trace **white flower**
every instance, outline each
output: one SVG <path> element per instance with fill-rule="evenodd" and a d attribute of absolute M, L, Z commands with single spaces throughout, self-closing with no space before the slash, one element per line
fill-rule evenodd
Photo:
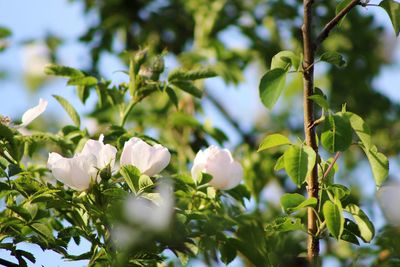
<path fill-rule="evenodd" d="M 378 190 L 377 195 L 378 200 L 384 214 L 388 222 L 389 223 L 395 226 L 400 226 L 400 208 L 399 210 L 400 202 L 400 183 L 393 183 L 388 185 L 383 186 Z"/>
<path fill-rule="evenodd" d="M 207 173 L 213 176 L 213 178 L 209 183 L 214 187 L 218 189 L 227 190 L 231 189 L 235 187 L 239 184 L 243 177 L 243 169 L 240 163 L 234 160 L 232 156 L 230 151 L 226 149 L 221 149 L 215 146 L 211 146 L 203 151 L 201 149 L 197 154 L 194 160 L 193 166 L 191 170 L 192 177 L 196 182 L 202 172 Z"/>
<path fill-rule="evenodd" d="M 124 205 L 125 215 L 129 222 L 137 224 L 141 228 L 153 231 L 161 231 L 166 230 L 170 223 L 172 217 L 174 200 L 172 194 L 172 190 L 168 183 L 163 183 L 158 187 L 158 192 L 152 194 L 152 200 L 147 199 L 142 197 L 137 198 L 133 197 L 128 198 Z"/>
<path fill-rule="evenodd" d="M 120 161 L 121 166 L 126 165 L 132 165 L 139 169 L 141 173 L 145 174 L 149 176 L 153 176 L 157 174 L 163 170 L 169 163 L 171 156 L 167 148 L 159 144 L 156 144 L 152 146 L 148 144 L 139 138 L 134 137 L 125 142 Z"/>
<path fill-rule="evenodd" d="M 81 153 L 79 153 L 72 158 L 65 158 L 57 153 L 50 153 L 49 156 L 47 166 L 52 172 L 56 179 L 73 189 L 81 191 L 88 189 L 92 180 L 100 181 L 99 171 L 109 164 L 111 169 L 114 167 L 117 149 L 109 144 L 103 145 L 103 135 L 100 135 L 99 141 L 93 140 L 88 140 L 85 145 Z"/>
<path fill-rule="evenodd" d="M 23 128 L 21 127 L 25 127 L 29 124 L 40 115 L 45 111 L 48 103 L 49 102 L 41 98 L 39 100 L 39 104 L 36 106 L 27 110 L 23 115 L 22 118 L 22 123 L 17 127 Z"/>

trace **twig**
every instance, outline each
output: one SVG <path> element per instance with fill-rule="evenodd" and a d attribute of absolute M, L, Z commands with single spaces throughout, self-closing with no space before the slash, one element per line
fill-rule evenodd
<path fill-rule="evenodd" d="M 332 169 L 333 167 L 340 155 L 340 151 L 339 153 L 338 151 L 334 157 L 333 161 L 331 163 L 328 167 L 324 174 L 323 175 L 322 179 L 325 179 L 328 175 Z"/>
<path fill-rule="evenodd" d="M 327 23 L 320 33 L 316 39 L 315 43 L 315 47 L 318 47 L 328 36 L 330 32 L 340 21 L 346 14 L 350 12 L 350 10 L 358 4 L 359 4 L 360 0 L 352 0 L 349 4 L 338 13 L 332 20 Z"/>

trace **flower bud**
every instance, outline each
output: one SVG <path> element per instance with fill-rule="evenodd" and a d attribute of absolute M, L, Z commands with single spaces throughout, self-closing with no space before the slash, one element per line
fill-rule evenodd
<path fill-rule="evenodd" d="M 203 151 L 201 149 L 197 154 L 194 160 L 193 166 L 191 170 L 192 178 L 196 181 L 198 180 L 200 175 L 202 172 L 207 173 L 213 176 L 213 177 L 209 184 L 218 189 L 224 190 L 228 190 L 234 188 L 239 184 L 243 177 L 243 169 L 240 163 L 234 160 L 232 156 L 230 151 L 226 149 L 221 149 L 215 146 L 211 146 Z"/>
<path fill-rule="evenodd" d="M 158 144 L 152 146 L 137 137 L 134 137 L 125 142 L 120 161 L 121 166 L 126 165 L 132 165 L 139 169 L 141 173 L 145 174 L 149 176 L 153 176 L 157 174 L 163 170 L 169 163 L 171 156 L 167 148 L 163 147 L 162 145 Z"/>

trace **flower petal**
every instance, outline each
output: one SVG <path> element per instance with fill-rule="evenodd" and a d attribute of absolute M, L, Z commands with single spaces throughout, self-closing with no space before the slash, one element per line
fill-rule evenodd
<path fill-rule="evenodd" d="M 48 101 L 41 98 L 39 100 L 39 104 L 36 106 L 27 110 L 23 115 L 22 118 L 22 123 L 17 127 L 24 127 L 28 125 L 29 124 L 41 114 L 45 111 L 48 103 Z"/>

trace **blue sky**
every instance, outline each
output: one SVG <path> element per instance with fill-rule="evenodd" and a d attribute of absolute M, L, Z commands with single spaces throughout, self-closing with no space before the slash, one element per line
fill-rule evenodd
<path fill-rule="evenodd" d="M 26 109 L 35 105 L 40 97 L 48 99 L 49 105 L 47 113 L 58 116 L 68 124 L 68 119 L 63 110 L 51 96 L 53 94 L 59 94 L 69 99 L 79 112 L 85 112 L 86 108 L 80 103 L 74 93 L 74 88 L 65 86 L 65 79 L 54 79 L 47 83 L 38 93 L 32 94 L 25 89 L 25 84 L 22 78 L 23 72 L 23 63 L 21 42 L 31 39 L 43 38 L 47 33 L 61 34 L 66 42 L 60 50 L 60 57 L 63 64 L 79 68 L 85 66 L 85 62 L 89 61 L 87 48 L 74 41 L 78 36 L 84 32 L 89 22 L 96 19 L 93 15 L 86 18 L 82 16 L 83 8 L 78 2 L 69 2 L 65 0 L 56 1 L 51 0 L 21 1 L 16 0 L 12 1 L 0 1 L 0 26 L 9 27 L 13 32 L 10 48 L 4 53 L 0 53 L 0 70 L 7 70 L 8 78 L 0 81 L 0 115 L 7 115 L 18 120 Z M 243 128 L 248 128 L 259 113 L 267 113 L 260 103 L 257 90 L 260 73 L 251 67 L 246 73 L 246 82 L 236 88 L 226 87 L 220 79 L 213 79 L 209 82 L 215 89 L 215 95 L 223 99 L 229 99 L 230 103 L 225 103 L 230 111 L 242 124 Z M 400 47 L 398 41 L 395 50 L 396 64 L 384 68 L 380 76 L 374 81 L 379 89 L 396 101 L 400 101 L 400 92 L 396 85 L 400 84 Z M 79 263 L 63 262 L 57 254 L 47 251 L 43 253 L 39 247 L 31 245 L 22 246 L 37 255 L 38 263 L 34 266 L 84 266 L 86 263 Z M 115 82 L 126 81 L 126 77 L 122 74 L 114 71 L 124 68 L 119 62 L 109 56 L 102 61 L 101 70 L 105 77 L 111 79 Z M 223 120 L 208 102 L 204 102 L 206 113 L 202 119 L 212 120 L 214 124 L 228 132 L 232 143 L 236 142 L 238 138 L 233 130 Z M 394 35 L 389 20 L 382 9 L 369 7 L 362 12 L 369 13 L 374 13 L 377 21 L 387 28 L 389 38 Z M 240 47 L 244 43 L 232 31 L 222 36 L 232 45 Z M 71 249 L 74 253 L 79 253 L 81 249 L 72 244 Z M 398 167 L 391 171 L 392 175 L 398 173 Z M 0 257 L 6 256 L 0 250 Z M 252 88 L 252 90 L 243 90 L 246 88 Z"/>

